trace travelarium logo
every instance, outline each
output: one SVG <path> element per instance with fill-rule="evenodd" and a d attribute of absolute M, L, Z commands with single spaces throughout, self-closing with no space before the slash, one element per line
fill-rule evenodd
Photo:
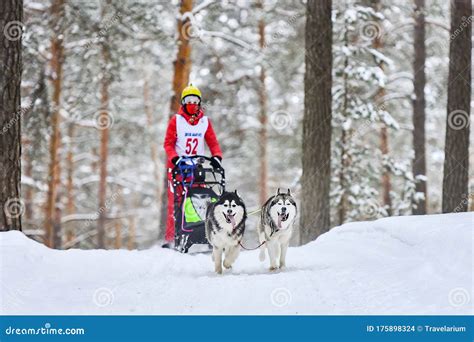
<path fill-rule="evenodd" d="M 411 325 L 377 325 L 375 326 L 371 325 L 367 325 L 366 331 L 370 333 L 374 332 L 387 333 L 406 333 L 417 332 L 419 333 L 423 332 L 434 333 L 462 333 L 466 332 L 466 326 L 450 326 L 442 325 L 444 326 L 418 325 L 419 326 Z"/>

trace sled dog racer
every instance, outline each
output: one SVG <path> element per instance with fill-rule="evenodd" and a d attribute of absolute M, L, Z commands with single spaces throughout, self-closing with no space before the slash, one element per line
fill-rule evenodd
<path fill-rule="evenodd" d="M 168 204 L 167 211 L 166 232 L 165 236 L 166 242 L 163 247 L 170 247 L 174 239 L 174 231 L 175 233 L 173 210 L 174 201 L 173 197 L 172 178 L 171 170 L 179 161 L 180 157 L 186 156 L 205 155 L 205 143 L 208 145 L 212 158 L 214 166 L 220 165 L 222 158 L 222 153 L 217 138 L 210 120 L 204 113 L 201 104 L 201 91 L 191 84 L 182 90 L 181 99 L 181 105 L 178 112 L 169 121 L 164 142 L 164 148 L 166 152 L 168 162 L 167 166 L 168 170 Z"/>

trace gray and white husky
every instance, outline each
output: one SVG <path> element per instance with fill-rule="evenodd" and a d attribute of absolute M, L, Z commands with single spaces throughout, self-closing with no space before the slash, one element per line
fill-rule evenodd
<path fill-rule="evenodd" d="M 207 208 L 205 226 L 206 236 L 209 242 L 213 246 L 212 258 L 215 264 L 215 273 L 222 274 L 222 264 L 225 268 L 229 269 L 237 258 L 240 251 L 240 245 L 245 229 L 245 224 L 247 217 L 246 209 L 242 200 L 236 191 L 234 192 L 224 192 L 222 196 L 215 202 L 211 203 Z M 223 254 L 225 254 L 225 258 L 223 262 L 222 261 Z"/>
<path fill-rule="evenodd" d="M 263 244 L 260 251 L 260 260 L 265 261 L 265 249 L 268 250 L 270 261 L 270 271 L 285 267 L 286 254 L 292 233 L 293 227 L 297 212 L 297 206 L 295 201 L 291 195 L 290 189 L 285 193 L 281 193 L 279 188 L 276 194 L 267 200 L 267 202 L 263 205 L 261 213 L 261 221 L 258 230 L 260 243 Z"/>

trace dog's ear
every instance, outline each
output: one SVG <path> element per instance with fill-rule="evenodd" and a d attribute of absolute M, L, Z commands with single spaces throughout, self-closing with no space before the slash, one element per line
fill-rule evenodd
<path fill-rule="evenodd" d="M 239 197 L 240 197 L 239 192 L 238 194 L 237 188 L 234 192 L 236 196 L 237 195 Z"/>
<path fill-rule="evenodd" d="M 279 195 L 280 193 L 280 188 L 278 188 L 277 191 L 276 195 Z"/>
<path fill-rule="evenodd" d="M 288 187 L 287 194 L 289 196 L 291 196 L 291 192 L 289 188 Z"/>

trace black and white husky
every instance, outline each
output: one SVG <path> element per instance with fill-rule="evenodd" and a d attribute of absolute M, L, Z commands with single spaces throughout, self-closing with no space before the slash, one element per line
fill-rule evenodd
<path fill-rule="evenodd" d="M 280 193 L 280 188 L 275 195 L 269 198 L 262 208 L 261 215 L 261 221 L 258 230 L 260 243 L 263 244 L 260 251 L 260 260 L 265 261 L 265 249 L 268 249 L 270 261 L 270 271 L 285 267 L 286 252 L 290 241 L 297 212 L 296 202 L 291 195 L 290 189 L 285 193 Z"/>
<path fill-rule="evenodd" d="M 229 269 L 237 258 L 240 251 L 240 243 L 244 233 L 247 216 L 245 205 L 236 190 L 235 192 L 224 192 L 222 196 L 215 202 L 211 203 L 207 208 L 205 225 L 206 227 L 206 236 L 209 242 L 213 246 L 212 258 L 215 264 L 215 273 L 222 274 L 222 264 L 225 268 Z M 222 261 L 223 254 L 225 254 L 225 258 L 223 262 Z"/>

